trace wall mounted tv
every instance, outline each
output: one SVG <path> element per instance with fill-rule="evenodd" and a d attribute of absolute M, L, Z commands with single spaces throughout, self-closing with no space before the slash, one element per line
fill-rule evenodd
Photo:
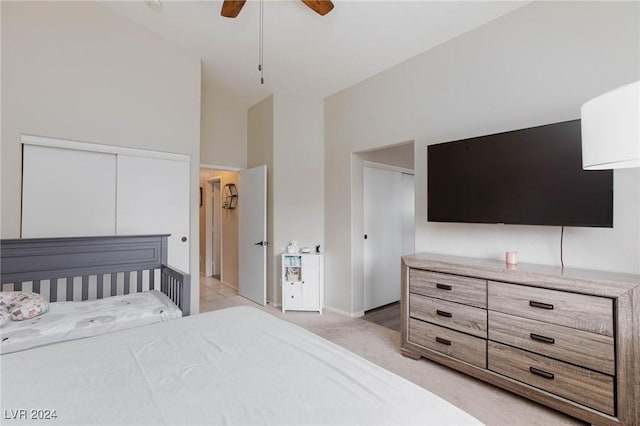
<path fill-rule="evenodd" d="M 428 146 L 428 221 L 440 222 L 493 223 L 562 226 L 597 227 L 613 227 L 613 170 L 582 170 L 581 135 L 580 119 L 564 122 Z"/>

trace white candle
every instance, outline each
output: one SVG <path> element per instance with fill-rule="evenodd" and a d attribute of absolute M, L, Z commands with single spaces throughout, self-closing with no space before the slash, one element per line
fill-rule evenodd
<path fill-rule="evenodd" d="M 505 254 L 506 264 L 509 265 L 516 265 L 518 262 L 517 256 L 518 252 L 516 251 L 507 251 Z"/>

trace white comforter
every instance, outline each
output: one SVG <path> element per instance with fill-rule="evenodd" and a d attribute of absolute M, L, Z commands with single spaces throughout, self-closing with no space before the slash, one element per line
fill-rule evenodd
<path fill-rule="evenodd" d="M 9 321 L 0 328 L 0 354 L 10 353 L 48 344 L 98 335 L 176 318 L 183 316 L 180 309 L 164 294 L 156 290 L 109 297 L 100 300 L 50 303 L 49 311 L 29 320 L 17 321 Z"/>
<path fill-rule="evenodd" d="M 237 307 L 99 336 L 1 356 L 2 410 L 10 416 L 19 409 L 55 410 L 56 418 L 48 421 L 38 420 L 36 424 L 171 425 L 198 425 L 211 424 L 252 425 L 256 424 L 287 425 L 317 424 L 322 425 L 463 425 L 480 424 L 475 418 L 427 391 L 301 328 L 253 308 Z M 28 411 L 25 420 L 3 418 L 3 425 L 35 423 Z"/>

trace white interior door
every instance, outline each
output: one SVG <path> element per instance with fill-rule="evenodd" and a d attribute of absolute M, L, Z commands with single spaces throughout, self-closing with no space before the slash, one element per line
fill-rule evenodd
<path fill-rule="evenodd" d="M 400 172 L 372 167 L 363 167 L 363 193 L 364 223 L 365 238 L 364 243 L 364 309 L 368 310 L 400 300 L 401 287 L 400 282 L 401 275 L 402 235 L 402 180 Z"/>
<path fill-rule="evenodd" d="M 267 251 L 266 242 L 267 230 L 266 226 L 267 220 L 267 166 L 259 166 L 254 168 L 243 170 L 239 173 L 238 203 L 239 215 L 239 294 L 261 305 L 266 305 L 266 255 Z"/>
<path fill-rule="evenodd" d="M 24 144 L 23 150 L 22 207 L 22 219 L 21 234 L 22 238 L 37 237 L 115 235 L 116 199 L 116 158 L 115 154 Z"/>
<path fill-rule="evenodd" d="M 189 161 L 184 161 L 123 155 L 118 154 L 117 184 L 117 231 L 118 235 L 165 233 L 171 234 L 168 240 L 168 264 L 189 274 Z"/>

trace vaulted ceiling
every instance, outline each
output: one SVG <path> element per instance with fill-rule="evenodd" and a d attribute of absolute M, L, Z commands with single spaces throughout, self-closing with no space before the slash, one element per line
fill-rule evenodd
<path fill-rule="evenodd" d="M 124 15 L 142 27 L 173 43 L 191 51 L 202 59 L 203 85 L 248 108 L 270 94 L 280 92 L 324 97 L 339 91 L 522 6 L 529 1 L 346 1 L 334 0 L 335 8 L 325 16 L 318 15 L 298 0 L 265 0 L 263 8 L 264 84 L 260 84 L 260 74 L 258 70 L 259 49 L 260 1 L 248 1 L 237 18 L 231 19 L 220 16 L 222 1 L 162 1 L 161 6 L 148 1 L 102 1 L 104 5 Z"/>

